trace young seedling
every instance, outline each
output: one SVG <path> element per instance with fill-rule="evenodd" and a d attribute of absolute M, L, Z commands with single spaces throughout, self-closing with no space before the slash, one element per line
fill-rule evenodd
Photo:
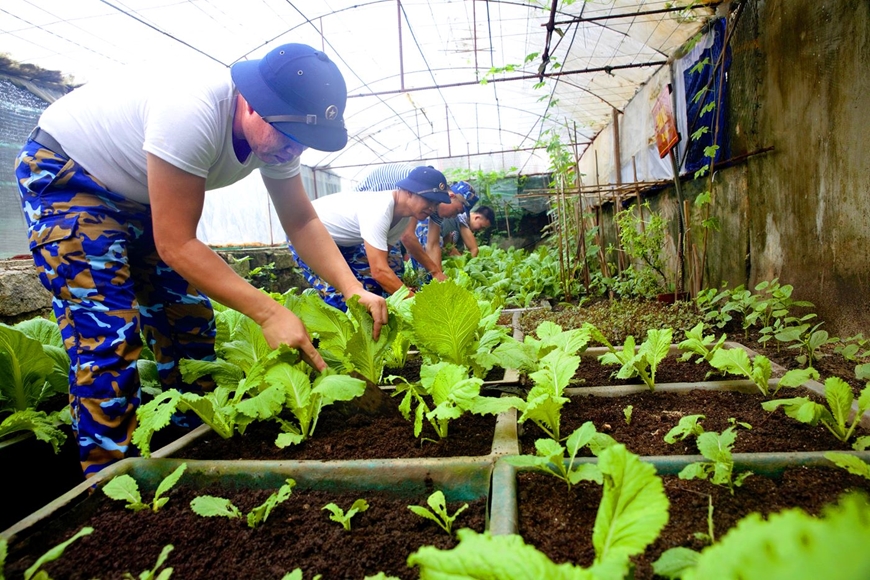
<path fill-rule="evenodd" d="M 535 441 L 536 456 L 522 455 L 506 457 L 504 461 L 516 467 L 530 467 L 556 477 L 566 482 L 569 490 L 574 485 L 584 480 L 602 483 L 602 475 L 597 465 L 590 463 L 579 463 L 575 465 L 574 461 L 581 448 L 588 446 L 596 456 L 608 447 L 616 443 L 610 436 L 597 432 L 594 425 L 591 421 L 587 421 L 577 429 L 566 439 L 566 448 L 553 439 L 542 438 Z"/>
<path fill-rule="evenodd" d="M 682 417 L 677 425 L 670 430 L 664 437 L 664 441 L 670 444 L 674 444 L 677 440 L 682 441 L 690 437 L 697 437 L 704 433 L 704 429 L 699 422 L 705 418 L 705 415 L 696 414 L 694 415 L 687 415 Z"/>
<path fill-rule="evenodd" d="M 174 546 L 170 544 L 165 546 L 158 557 L 157 561 L 152 569 L 143 571 L 137 578 L 128 572 L 123 575 L 123 580 L 168 580 L 171 576 L 173 572 L 173 567 L 164 568 L 158 575 L 157 570 L 163 565 L 174 548 Z"/>
<path fill-rule="evenodd" d="M 647 339 L 635 349 L 635 340 L 633 336 L 627 336 L 622 349 L 617 349 L 611 345 L 602 332 L 589 323 L 585 323 L 584 327 L 589 331 L 591 337 L 608 348 L 609 352 L 600 356 L 599 361 L 603 364 L 618 364 L 622 366 L 615 374 L 616 378 L 623 379 L 638 377 L 644 382 L 651 391 L 655 391 L 655 374 L 659 363 L 666 358 L 672 339 L 672 329 L 651 329 L 647 331 Z"/>
<path fill-rule="evenodd" d="M 756 355 L 752 360 L 742 348 L 724 349 L 716 350 L 710 360 L 711 366 L 723 372 L 738 375 L 742 375 L 753 381 L 761 393 L 765 396 L 771 395 L 769 384 L 772 373 L 771 361 L 762 355 Z M 818 372 L 811 368 L 788 371 L 777 383 L 773 392 L 774 396 L 783 387 L 797 387 L 812 378 L 818 378 Z"/>
<path fill-rule="evenodd" d="M 102 488 L 103 492 L 111 499 L 127 502 L 126 508 L 134 511 L 138 511 L 150 508 L 155 513 L 167 503 L 170 498 L 164 496 L 178 481 L 188 465 L 184 462 L 169 475 L 161 481 L 150 504 L 143 503 L 137 482 L 129 474 L 123 474 L 115 477 Z"/>
<path fill-rule="evenodd" d="M 748 476 L 752 475 L 752 471 L 745 471 L 734 477 L 734 463 L 731 450 L 736 440 L 737 435 L 734 426 L 727 428 L 720 433 L 712 432 L 703 432 L 697 438 L 698 451 L 709 461 L 691 463 L 684 467 L 678 475 L 680 479 L 708 479 L 715 485 L 726 486 L 733 496 L 735 488 L 741 486 L 743 482 Z"/>
<path fill-rule="evenodd" d="M 25 570 L 23 577 L 24 580 L 52 580 L 50 576 L 40 568 L 45 564 L 56 560 L 61 557 L 68 546 L 77 540 L 83 537 L 91 534 L 95 530 L 91 527 L 84 527 L 73 536 L 60 544 L 50 549 L 37 559 L 35 563 Z M 8 541 L 4 538 L 0 538 L 0 580 L 5 578 L 4 572 L 6 560 L 8 552 Z"/>
<path fill-rule="evenodd" d="M 695 362 L 697 365 L 703 361 L 710 362 L 713 356 L 722 346 L 726 339 L 726 335 L 722 334 L 717 341 L 715 335 L 703 335 L 704 326 L 703 322 L 699 322 L 695 327 L 685 332 L 686 339 L 678 344 L 678 347 L 683 353 L 679 360 L 684 361 L 690 361 L 694 355 L 699 357 Z"/>
<path fill-rule="evenodd" d="M 626 425 L 630 425 L 632 417 L 633 409 L 633 405 L 627 405 L 623 410 L 623 414 L 625 419 Z"/>
<path fill-rule="evenodd" d="M 856 412 L 850 423 L 849 417 L 852 411 L 854 396 L 851 386 L 839 377 L 831 377 L 825 380 L 825 396 L 828 407 L 815 402 L 806 397 L 771 400 L 762 403 L 762 407 L 768 411 L 772 411 L 781 406 L 787 415 L 804 423 L 812 425 L 823 424 L 839 441 L 848 442 L 852 436 L 864 412 L 870 409 L 870 381 L 860 393 Z"/>
<path fill-rule="evenodd" d="M 427 502 L 431 510 L 421 506 L 413 505 L 407 507 L 418 516 L 432 520 L 449 534 L 452 536 L 452 527 L 454 522 L 460 513 L 469 507 L 467 503 L 462 506 L 451 516 L 447 510 L 445 495 L 438 489 L 428 497 Z"/>
<path fill-rule="evenodd" d="M 365 499 L 357 499 L 346 513 L 338 506 L 334 503 L 329 503 L 321 509 L 330 511 L 331 515 L 329 517 L 330 520 L 340 523 L 346 531 L 350 531 L 351 527 L 351 518 L 358 513 L 366 511 L 370 506 Z"/>
<path fill-rule="evenodd" d="M 243 514 L 229 499 L 205 495 L 194 498 L 191 502 L 190 506 L 195 513 L 204 517 L 211 517 L 218 516 L 233 519 L 240 518 Z M 292 493 L 292 489 L 296 484 L 295 480 L 288 478 L 285 483 L 262 504 L 247 514 L 247 525 L 251 528 L 255 528 L 266 520 L 274 508 L 288 499 Z"/>

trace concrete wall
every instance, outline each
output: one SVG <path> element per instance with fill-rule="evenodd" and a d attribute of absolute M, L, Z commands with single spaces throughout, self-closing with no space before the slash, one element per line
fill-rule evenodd
<path fill-rule="evenodd" d="M 867 150 L 870 139 L 870 3 L 866 0 L 746 0 L 731 43 L 732 63 L 729 75 L 729 128 L 732 158 L 770 147 L 775 149 L 718 171 L 713 182 L 713 215 L 719 218 L 723 230 L 709 237 L 704 286 L 717 286 L 721 281 L 751 286 L 774 277 L 795 287 L 794 298 L 812 301 L 828 332 L 844 337 L 859 332 L 870 335 L 870 155 Z M 668 215 L 675 215 L 675 194 L 672 187 L 652 196 L 649 201 Z M 685 197 L 691 200 L 707 185 L 700 180 L 683 183 Z M 693 210 L 690 222 L 695 225 L 692 234 L 700 252 L 703 230 L 697 227 L 703 217 Z"/>

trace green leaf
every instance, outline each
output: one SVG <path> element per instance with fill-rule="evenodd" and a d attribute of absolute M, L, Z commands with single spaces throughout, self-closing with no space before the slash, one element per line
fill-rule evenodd
<path fill-rule="evenodd" d="M 169 475 L 161 481 L 157 488 L 154 498 L 154 511 L 157 511 L 157 503 L 163 494 L 169 491 L 178 481 L 186 469 L 188 464 L 183 463 Z M 159 505 L 164 505 L 165 501 Z"/>
<path fill-rule="evenodd" d="M 840 452 L 826 452 L 825 457 L 839 467 L 846 470 L 850 473 L 864 477 L 866 479 L 870 479 L 870 465 L 859 457 L 848 453 Z"/>
<path fill-rule="evenodd" d="M 857 495 L 847 495 L 838 505 L 826 507 L 821 517 L 814 517 L 796 508 L 770 515 L 766 522 L 758 513 L 751 514 L 739 522 L 716 544 L 707 548 L 702 552 L 697 565 L 683 576 L 683 580 L 698 580 L 712 578 L 720 580 L 812 580 L 831 577 L 834 562 L 838 578 L 870 578 L 870 551 L 865 549 L 870 541 L 870 511 L 865 498 Z"/>
<path fill-rule="evenodd" d="M 643 462 L 635 455 L 627 451 L 624 445 L 618 444 L 605 449 L 599 458 L 598 466 L 604 475 L 604 487 L 603 494 L 593 529 L 593 543 L 596 554 L 596 562 L 600 563 L 612 559 L 627 557 L 643 552 L 647 546 L 655 540 L 667 522 L 669 504 L 660 478 L 656 475 L 654 466 Z"/>
<path fill-rule="evenodd" d="M 274 508 L 288 499 L 292 493 L 292 489 L 296 484 L 295 480 L 288 478 L 282 486 L 275 492 L 270 495 L 264 503 L 256 507 L 247 514 L 247 523 L 250 528 L 256 528 L 258 525 L 266 520 Z"/>
<path fill-rule="evenodd" d="M 39 576 L 35 576 L 42 566 L 47 563 L 54 561 L 61 557 L 66 548 L 75 541 L 83 537 L 91 534 L 95 530 L 91 527 L 84 527 L 69 539 L 50 549 L 44 554 L 31 566 L 24 572 L 24 580 L 31 580 L 35 578 L 39 578 Z M 45 579 L 50 580 L 46 573 Z"/>
<path fill-rule="evenodd" d="M 696 566 L 700 556 L 699 552 L 683 547 L 677 547 L 666 550 L 653 564 L 653 570 L 656 575 L 665 577 L 671 579 L 680 579 L 690 569 Z"/>
<path fill-rule="evenodd" d="M 854 398 L 853 392 L 850 385 L 838 377 L 832 377 L 825 380 L 825 397 L 832 415 L 838 426 L 844 428 L 848 420 Z"/>
<path fill-rule="evenodd" d="M 148 508 L 142 501 L 137 482 L 130 476 L 126 474 L 122 474 L 111 479 L 102 489 L 105 495 L 112 499 L 127 502 L 125 507 L 134 511 L 139 511 Z"/>
<path fill-rule="evenodd" d="M 545 555 L 523 541 L 519 535 L 506 535 L 492 536 L 487 532 L 480 534 L 469 529 L 461 529 L 456 532 L 460 543 L 451 550 L 443 550 L 430 546 L 422 547 L 407 558 L 408 566 L 418 566 L 421 580 L 525 580 L 536 579 L 559 580 L 594 580 L 595 576 L 590 572 L 567 563 L 556 565 Z"/>
<path fill-rule="evenodd" d="M 22 332 L 6 325 L 0 323 L 0 411 L 12 411 L 30 408 L 36 409 L 39 403 L 51 393 L 47 380 L 53 371 L 55 363 L 45 352 L 41 343 L 29 337 Z"/>
<path fill-rule="evenodd" d="M 705 431 L 698 421 L 705 419 L 705 415 L 696 414 L 692 415 L 683 416 L 675 427 L 672 428 L 664 437 L 664 441 L 670 444 L 675 443 L 678 439 L 681 441 L 692 436 L 697 437 Z"/>
<path fill-rule="evenodd" d="M 467 353 L 472 349 L 481 315 L 479 307 L 473 293 L 459 286 L 451 280 L 434 284 L 427 284 L 415 295 L 411 311 L 414 321 L 415 342 L 419 349 L 432 352 L 442 359 L 460 365 L 464 364 Z"/>
<path fill-rule="evenodd" d="M 192 510 L 198 515 L 205 517 L 226 517 L 231 519 L 240 518 L 242 515 L 239 509 L 227 499 L 208 495 L 200 496 L 193 499 L 190 504 Z"/>

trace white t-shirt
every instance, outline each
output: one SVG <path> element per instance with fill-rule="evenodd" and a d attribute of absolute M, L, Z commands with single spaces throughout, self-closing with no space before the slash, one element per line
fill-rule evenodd
<path fill-rule="evenodd" d="M 110 190 L 126 198 L 147 204 L 146 151 L 185 171 L 206 179 L 206 190 L 216 189 L 235 183 L 259 167 L 264 175 L 278 179 L 293 177 L 300 172 L 300 159 L 268 167 L 252 153 L 243 164 L 236 157 L 232 143 L 232 124 L 237 94 L 228 69 L 208 76 L 178 76 L 164 72 L 158 75 L 140 74 L 124 79 L 89 83 L 69 93 L 48 107 L 40 117 L 39 126 L 57 140 L 69 156 L 80 164 Z"/>
<path fill-rule="evenodd" d="M 391 227 L 395 204 L 392 191 L 366 192 L 349 191 L 336 193 L 316 199 L 312 203 L 320 219 L 335 242 L 339 246 L 354 246 L 366 242 L 380 250 L 387 251 L 388 247 L 398 242 L 411 217 L 404 217 Z"/>

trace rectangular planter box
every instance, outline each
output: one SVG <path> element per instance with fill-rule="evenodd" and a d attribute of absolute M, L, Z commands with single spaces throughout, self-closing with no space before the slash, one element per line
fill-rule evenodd
<path fill-rule="evenodd" d="M 220 484 L 223 489 L 276 491 L 289 477 L 296 481 L 293 493 L 347 494 L 386 506 L 384 498 L 397 500 L 397 511 L 406 512 L 406 506 L 412 504 L 425 506 L 427 497 L 435 490 L 442 490 L 448 502 L 480 502 L 488 506 L 493 459 L 418 460 L 412 463 L 390 460 L 330 462 L 217 462 L 130 458 L 113 465 L 3 532 L 0 536 L 10 542 L 9 563 L 18 561 L 19 554 L 32 550 L 36 556 L 56 544 L 46 544 L 40 532 L 53 529 L 74 531 L 94 514 L 98 505 L 107 501 L 101 491 L 89 492 L 90 485 L 101 487 L 115 476 L 127 473 L 136 480 L 145 501 L 150 501 L 157 486 L 166 476 L 183 463 L 188 466 L 177 486 L 197 490 Z M 320 509 L 323 504 L 292 503 L 292 493 L 284 506 L 284 511 L 272 517 L 255 530 L 249 530 L 243 520 L 208 520 L 208 525 L 218 524 L 220 529 L 232 526 L 237 536 L 239 531 L 252 542 L 256 541 L 258 550 L 268 550 L 269 542 L 297 543 L 308 530 L 293 528 L 294 513 L 303 518 L 302 509 L 312 514 L 338 543 L 365 541 L 361 535 L 356 540 L 337 523 L 328 522 L 328 513 Z M 227 545 L 216 531 L 215 543 L 207 542 L 200 549 L 217 553 L 223 551 L 230 555 L 247 550 L 248 545 Z M 432 523 L 407 513 L 405 519 L 413 520 L 412 526 L 431 528 L 427 533 L 438 541 L 449 538 Z M 136 536 L 139 532 L 130 529 L 139 514 L 121 509 L 123 521 L 131 520 L 123 534 Z M 179 498 L 174 499 L 170 490 L 168 507 L 184 514 L 189 507 Z M 152 529 L 160 524 L 160 513 L 152 514 L 146 509 Z M 361 534 L 371 533 L 360 522 L 364 516 L 354 516 Z M 391 549 L 386 544 L 368 546 L 373 550 Z M 185 558 L 183 551 L 172 555 L 176 563 Z M 483 525 L 479 506 L 476 521 Z M 331 552 L 324 552 L 322 556 L 329 559 Z M 461 514 L 456 525 L 463 524 Z M 192 497 L 189 490 L 184 497 Z"/>
<path fill-rule="evenodd" d="M 528 469 L 515 467 L 500 459 L 495 464 L 492 481 L 489 529 L 492 534 L 516 534 L 519 530 L 518 515 L 517 474 Z M 832 467 L 832 463 L 824 457 L 824 452 L 805 452 L 803 453 L 768 453 L 734 454 L 735 472 L 750 470 L 756 474 L 774 478 L 779 477 L 786 468 L 799 466 L 812 467 Z M 653 456 L 641 457 L 642 461 L 653 464 L 658 475 L 677 475 L 688 463 L 707 461 L 700 455 L 693 456 Z M 870 463 L 870 452 L 849 452 Z M 597 458 L 576 458 L 575 464 L 597 462 Z M 735 493 L 740 494 L 739 488 Z"/>

